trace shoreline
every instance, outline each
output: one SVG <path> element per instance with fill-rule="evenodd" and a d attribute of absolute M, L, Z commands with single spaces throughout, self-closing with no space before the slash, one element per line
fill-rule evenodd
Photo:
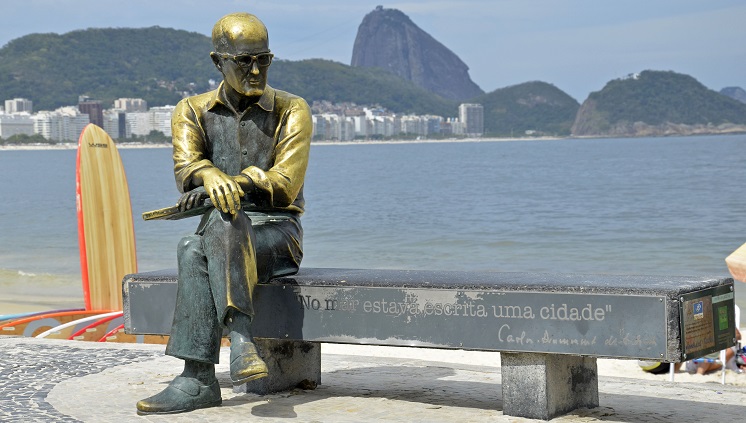
<path fill-rule="evenodd" d="M 603 136 L 569 136 L 565 137 L 553 136 L 531 137 L 518 137 L 514 138 L 503 137 L 466 138 L 432 139 L 419 139 L 415 140 L 407 139 L 378 140 L 322 141 L 312 141 L 311 146 L 318 145 L 322 146 L 335 145 L 343 146 L 358 145 L 391 144 L 422 144 L 455 143 L 503 142 L 557 141 L 595 139 L 599 140 L 614 139 L 664 138 L 679 137 L 720 136 L 731 136 L 746 135 L 744 132 L 734 132 L 730 133 L 720 133 L 688 134 L 615 137 Z M 75 150 L 78 146 L 77 142 L 66 142 L 68 143 L 48 144 L 4 145 L 0 145 L 0 151 L 22 151 L 45 150 Z M 173 148 L 171 143 L 131 143 L 116 143 L 117 149 Z"/>
<path fill-rule="evenodd" d="M 385 144 L 454 143 L 493 142 L 509 142 L 513 141 L 517 142 L 530 141 L 556 141 L 570 139 L 574 139 L 570 137 L 536 137 L 516 138 L 492 137 L 490 138 L 472 138 L 450 139 L 431 139 L 409 140 L 362 140 L 340 141 L 312 141 L 310 145 L 362 145 Z M 74 150 L 78 147 L 77 143 L 69 142 L 70 143 L 46 144 L 10 145 L 0 145 L 0 151 L 59 150 Z M 116 143 L 117 149 L 137 149 L 160 148 L 172 148 L 172 145 L 168 143 Z"/>

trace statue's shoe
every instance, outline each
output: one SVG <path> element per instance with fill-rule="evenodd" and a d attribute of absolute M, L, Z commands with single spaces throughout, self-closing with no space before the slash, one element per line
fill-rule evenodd
<path fill-rule="evenodd" d="M 268 369 L 266 364 L 259 356 L 255 345 L 250 339 L 232 334 L 231 339 L 230 370 L 231 379 L 234 385 L 240 385 L 250 381 L 268 376 Z"/>
<path fill-rule="evenodd" d="M 137 410 L 137 414 L 141 415 L 158 414 L 169 414 L 192 411 L 196 409 L 212 407 L 221 405 L 222 401 L 220 389 L 217 379 L 208 385 L 204 385 L 196 379 L 182 376 L 178 376 L 161 392 L 153 396 L 140 401 L 136 404 Z"/>

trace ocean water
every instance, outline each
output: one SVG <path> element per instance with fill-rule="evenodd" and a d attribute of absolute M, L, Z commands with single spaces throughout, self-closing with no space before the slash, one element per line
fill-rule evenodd
<path fill-rule="evenodd" d="M 576 139 L 545 141 L 467 142 L 313 145 L 306 183 L 307 210 L 304 216 L 304 266 L 326 267 L 555 272 L 712 276 L 729 276 L 723 259 L 746 240 L 746 135 L 623 139 Z M 0 294 L 80 295 L 80 276 L 75 205 L 75 150 L 18 151 L 0 150 L 0 223 Z M 140 213 L 173 204 L 179 196 L 172 175 L 170 148 L 120 149 L 129 182 L 135 225 L 139 271 L 176 268 L 175 248 L 180 237 L 194 230 L 199 220 L 143 222 Z M 737 289 L 738 303 L 746 306 L 745 295 Z"/>

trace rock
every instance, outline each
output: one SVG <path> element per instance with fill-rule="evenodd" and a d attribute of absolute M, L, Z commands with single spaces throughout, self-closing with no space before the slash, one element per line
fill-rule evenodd
<path fill-rule="evenodd" d="M 740 87 L 727 87 L 720 90 L 720 94 L 722 94 L 746 104 L 746 90 Z"/>
<path fill-rule="evenodd" d="M 408 16 L 396 9 L 388 9 L 378 6 L 375 10 L 366 15 L 359 27 L 353 50 L 351 65 L 359 67 L 375 67 L 382 68 L 425 89 L 448 99 L 457 100 L 466 100 L 484 93 L 470 78 L 467 65 L 454 53 L 412 22 Z"/>

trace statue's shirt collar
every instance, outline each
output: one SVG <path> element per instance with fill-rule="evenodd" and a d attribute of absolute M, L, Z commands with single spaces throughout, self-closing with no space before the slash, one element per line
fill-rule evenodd
<path fill-rule="evenodd" d="M 229 100 L 224 89 L 224 82 L 221 82 L 220 86 L 214 91 L 214 96 L 209 105 L 208 106 L 208 110 L 213 109 L 216 105 L 220 104 L 233 110 L 237 109 Z M 268 112 L 273 111 L 275 100 L 275 90 L 267 84 L 262 95 L 259 99 L 256 104 L 264 110 Z"/>

